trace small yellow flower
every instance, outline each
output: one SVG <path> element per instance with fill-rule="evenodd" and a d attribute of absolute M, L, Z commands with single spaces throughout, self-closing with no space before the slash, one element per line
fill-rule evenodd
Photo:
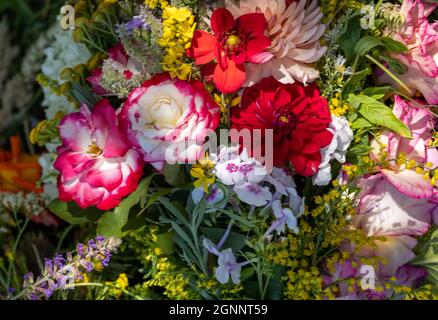
<path fill-rule="evenodd" d="M 194 164 L 191 170 L 191 176 L 196 179 L 193 185 L 197 188 L 203 187 L 205 193 L 207 193 L 210 185 L 212 185 L 215 181 L 215 176 L 212 170 L 215 166 L 215 165 L 209 158 L 207 153 L 204 158 L 200 159 L 196 164 Z"/>

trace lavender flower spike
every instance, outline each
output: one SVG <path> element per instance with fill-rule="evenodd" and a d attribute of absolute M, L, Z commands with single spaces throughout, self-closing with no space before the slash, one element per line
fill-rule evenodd
<path fill-rule="evenodd" d="M 65 257 L 61 255 L 57 255 L 52 259 L 45 259 L 44 264 L 44 270 L 42 274 L 36 278 L 32 273 L 26 274 L 24 278 L 23 288 L 22 292 L 16 295 L 15 299 L 22 297 L 33 300 L 37 300 L 51 297 L 56 290 L 60 290 L 67 289 L 67 286 L 81 280 L 83 273 L 88 273 L 94 270 L 96 266 L 100 264 L 107 267 L 113 252 L 114 254 L 122 241 L 114 238 L 105 238 L 101 236 L 97 236 L 96 238 L 89 241 L 86 245 L 78 243 L 76 248 L 76 252 L 68 252 Z"/>

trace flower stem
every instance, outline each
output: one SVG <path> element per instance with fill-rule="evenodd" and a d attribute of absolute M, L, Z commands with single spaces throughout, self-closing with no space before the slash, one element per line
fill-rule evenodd
<path fill-rule="evenodd" d="M 387 68 L 381 63 L 371 56 L 367 54 L 364 56 L 369 60 L 375 64 L 381 69 L 399 85 L 410 95 L 412 95 L 412 91 L 394 74 Z"/>

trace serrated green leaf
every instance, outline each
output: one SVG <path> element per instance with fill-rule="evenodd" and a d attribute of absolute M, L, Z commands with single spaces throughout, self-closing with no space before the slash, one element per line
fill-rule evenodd
<path fill-rule="evenodd" d="M 153 177 L 151 176 L 141 181 L 136 191 L 131 194 L 126 198 L 122 200 L 118 207 L 115 208 L 113 212 L 106 212 L 98 222 L 97 231 L 98 234 L 108 237 L 114 237 L 121 238 L 125 236 L 127 232 L 122 229 L 127 224 L 130 212 L 133 207 L 139 203 L 140 199 L 145 192 L 146 194 Z"/>
<path fill-rule="evenodd" d="M 363 95 L 356 95 L 350 94 L 348 100 L 351 104 L 355 106 L 356 108 L 359 107 L 359 113 L 367 120 L 372 124 L 380 126 L 391 130 L 399 134 L 403 137 L 412 138 L 412 135 L 408 127 L 395 116 L 391 109 L 382 103 L 370 97 Z"/>

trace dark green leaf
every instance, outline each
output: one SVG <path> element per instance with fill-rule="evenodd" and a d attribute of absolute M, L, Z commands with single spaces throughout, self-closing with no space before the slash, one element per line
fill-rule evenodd
<path fill-rule="evenodd" d="M 355 16 L 348 22 L 345 32 L 340 36 L 339 40 L 339 44 L 347 60 L 350 60 L 354 55 L 354 49 L 360 38 L 362 29 L 360 23 L 360 17 Z"/>
<path fill-rule="evenodd" d="M 136 191 L 131 194 L 121 202 L 119 206 L 115 208 L 114 212 L 106 212 L 98 222 L 97 233 L 104 236 L 109 237 L 113 236 L 114 237 L 121 238 L 126 235 L 127 231 L 123 231 L 123 227 L 127 224 L 129 215 L 132 208 L 139 203 L 140 199 L 144 193 L 147 193 L 148 188 L 152 180 L 153 176 L 151 176 L 141 181 Z"/>
<path fill-rule="evenodd" d="M 232 248 L 235 253 L 241 250 L 245 247 L 247 238 L 246 235 L 244 235 L 231 231 L 227 239 L 224 244 L 222 249 Z M 202 232 L 206 237 L 206 238 L 210 240 L 216 244 L 222 239 L 222 237 L 226 231 L 226 229 L 218 228 L 213 228 L 204 227 L 200 228 Z"/>
<path fill-rule="evenodd" d="M 175 164 L 176 165 L 165 164 L 164 167 L 164 172 L 163 172 L 166 182 L 173 186 L 179 187 L 185 185 L 188 181 L 186 180 L 186 176 L 184 171 L 184 167 L 183 165 Z"/>
<path fill-rule="evenodd" d="M 362 56 L 369 52 L 372 49 L 378 46 L 382 46 L 384 45 L 382 41 L 375 37 L 371 36 L 366 36 L 362 38 L 357 43 L 355 47 L 355 52 L 358 56 Z"/>
<path fill-rule="evenodd" d="M 426 268 L 429 274 L 428 279 L 434 284 L 438 284 L 438 229 L 432 232 L 430 239 L 424 246 L 421 251 L 417 256 L 411 263 L 414 265 L 419 266 Z"/>
<path fill-rule="evenodd" d="M 55 214 L 62 219 L 71 224 L 81 224 L 89 222 L 94 222 L 98 220 L 102 216 L 103 212 L 94 207 L 86 209 L 81 208 L 73 202 L 64 202 L 60 200 L 56 199 L 49 204 L 49 210 Z"/>
<path fill-rule="evenodd" d="M 394 53 L 404 53 L 408 51 L 408 48 L 402 43 L 391 38 L 387 37 L 384 37 L 381 39 L 387 50 Z"/>

